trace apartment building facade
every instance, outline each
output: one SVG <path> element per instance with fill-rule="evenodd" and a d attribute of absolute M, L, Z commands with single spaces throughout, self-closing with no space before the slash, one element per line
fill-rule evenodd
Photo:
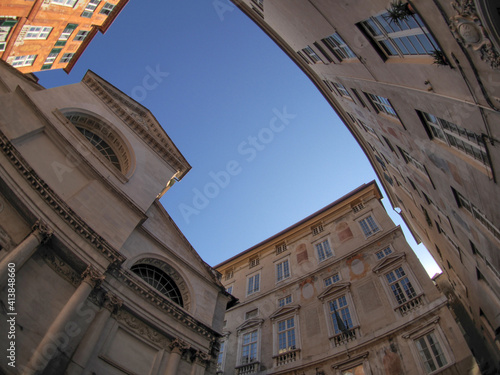
<path fill-rule="evenodd" d="M 500 115 L 500 50 L 498 1 L 462 0 L 453 1 L 417 0 L 406 2 L 370 1 L 326 1 L 242 0 L 233 2 L 273 39 L 315 84 L 361 146 L 377 174 L 392 205 L 407 224 L 416 240 L 424 244 L 445 273 L 458 296 L 463 300 L 471 320 L 487 344 L 489 354 L 477 353 L 500 371 L 500 191 L 498 184 L 500 153 L 498 148 Z"/>
<path fill-rule="evenodd" d="M 24 73 L 28 73 L 51 69 L 64 69 L 68 74 L 98 31 L 103 33 L 107 30 L 129 0 L 40 0 L 32 1 L 10 0 L 0 3 L 0 59 L 4 60 Z"/>
<path fill-rule="evenodd" d="M 9 375 L 60 374 L 117 374 L 194 375 L 215 374 L 217 348 L 227 303 L 231 299 L 217 277 L 215 271 L 200 258 L 158 200 L 175 181 L 181 180 L 191 167 L 151 113 L 146 109 L 90 70 L 80 83 L 46 90 L 6 63 L 0 61 L 0 263 L 1 339 L 0 373 Z"/>
<path fill-rule="evenodd" d="M 226 314 L 218 362 L 218 374 L 333 374 L 338 375 L 357 374 L 454 374 L 477 373 L 477 367 L 460 331 L 446 305 L 448 300 L 436 289 L 404 238 L 401 228 L 394 225 L 381 204 L 381 194 L 375 181 L 362 186 L 317 212 L 266 240 L 216 266 L 226 290 L 239 299 L 239 304 L 229 308 Z"/>

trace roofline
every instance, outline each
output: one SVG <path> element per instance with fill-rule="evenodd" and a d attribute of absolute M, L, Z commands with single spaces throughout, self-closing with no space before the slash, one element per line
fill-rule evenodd
<path fill-rule="evenodd" d="M 300 226 L 323 213 L 338 205 L 342 202 L 350 198 L 371 186 L 374 186 L 379 195 L 378 199 L 381 200 L 383 196 L 375 180 L 369 182 L 362 185 L 341 197 L 333 202 L 310 215 L 305 218 L 270 237 L 262 241 L 248 249 L 243 251 L 228 259 L 214 266 L 213 268 L 216 269 L 256 249 L 267 243 L 271 242 L 286 233 Z"/>

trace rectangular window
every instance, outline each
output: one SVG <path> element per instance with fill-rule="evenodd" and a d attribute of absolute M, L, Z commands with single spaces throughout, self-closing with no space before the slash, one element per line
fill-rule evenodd
<path fill-rule="evenodd" d="M 61 34 L 59 38 L 58 37 L 58 41 L 67 41 L 75 29 L 78 25 L 74 24 L 68 24 Z"/>
<path fill-rule="evenodd" d="M 308 46 L 303 49 L 302 50 L 303 53 L 309 58 L 312 63 L 317 63 L 322 62 L 321 58 L 318 56 L 310 46 Z"/>
<path fill-rule="evenodd" d="M 406 20 L 392 21 L 388 13 L 385 12 L 381 14 L 370 18 L 360 23 L 360 28 L 369 39 L 378 47 L 377 49 L 383 54 L 384 58 L 392 57 L 416 56 L 421 55 L 432 55 L 433 52 L 440 50 L 436 42 L 425 26 L 420 17 L 416 14 L 411 15 Z"/>
<path fill-rule="evenodd" d="M 74 41 L 82 41 L 88 36 L 89 32 L 90 31 L 80 30 L 76 35 L 74 39 Z"/>
<path fill-rule="evenodd" d="M 365 208 L 364 204 L 362 202 L 357 204 L 356 204 L 352 206 L 352 209 L 354 213 L 355 213 L 359 212 Z"/>
<path fill-rule="evenodd" d="M 276 245 L 275 250 L 276 255 L 277 255 L 286 251 L 287 249 L 286 243 L 281 243 L 283 244 Z"/>
<path fill-rule="evenodd" d="M 288 259 L 276 264 L 276 274 L 277 282 L 279 282 L 285 279 L 290 277 L 290 272 L 289 261 Z"/>
<path fill-rule="evenodd" d="M 359 102 L 362 106 L 362 107 L 366 107 L 366 104 L 365 103 L 359 94 L 356 89 L 352 88 L 351 89 L 355 95 Z"/>
<path fill-rule="evenodd" d="M 312 229 L 312 234 L 315 235 L 319 234 L 319 233 L 323 232 L 324 228 L 323 228 L 322 224 L 321 224 L 314 226 Z"/>
<path fill-rule="evenodd" d="M 257 361 L 257 349 L 258 331 L 256 330 L 251 332 L 250 332 L 243 335 L 242 348 L 242 353 L 241 364 L 248 364 Z"/>
<path fill-rule="evenodd" d="M 405 272 L 402 267 L 400 267 L 386 274 L 386 278 L 389 285 L 396 299 L 396 302 L 400 305 L 417 296 L 417 294 L 413 286 Z"/>
<path fill-rule="evenodd" d="M 431 332 L 426 335 L 416 340 L 415 341 L 420 357 L 424 364 L 427 373 L 431 373 L 438 369 L 444 367 L 448 363 L 446 358 L 443 352 L 434 332 Z"/>
<path fill-rule="evenodd" d="M 106 2 L 100 11 L 99 14 L 109 15 L 112 11 L 114 9 L 115 5 L 110 3 Z"/>
<path fill-rule="evenodd" d="M 362 229 L 365 236 L 368 237 L 376 233 L 380 230 L 372 216 L 369 216 L 359 221 L 359 223 Z"/>
<path fill-rule="evenodd" d="M 344 331 L 353 327 L 353 324 L 347 300 L 345 295 L 340 297 L 329 302 L 330 314 L 332 321 L 335 335 L 342 333 Z"/>
<path fill-rule="evenodd" d="M 258 265 L 259 265 L 260 261 L 258 257 L 256 257 L 249 260 L 249 268 L 252 268 Z"/>
<path fill-rule="evenodd" d="M 413 157 L 406 151 L 398 147 L 406 163 L 413 165 L 414 167 L 422 172 L 427 176 L 427 171 L 422 163 L 421 163 Z M 417 191 L 416 187 L 415 188 Z"/>
<path fill-rule="evenodd" d="M 278 322 L 278 349 L 280 354 L 288 351 L 296 349 L 295 336 L 295 329 L 294 316 L 285 320 Z"/>
<path fill-rule="evenodd" d="M 49 35 L 52 30 L 52 27 L 31 26 L 33 27 L 29 27 L 29 28 L 25 36 L 25 39 L 29 40 L 30 39 L 47 39 Z"/>
<path fill-rule="evenodd" d="M 333 84 L 336 89 L 342 97 L 349 98 L 347 99 L 353 100 L 350 94 L 347 90 L 342 84 L 333 82 Z"/>
<path fill-rule="evenodd" d="M 217 372 L 222 372 L 223 370 L 223 364 L 225 348 L 225 341 L 222 341 L 220 344 L 219 352 L 217 360 Z"/>
<path fill-rule="evenodd" d="M 15 67 L 18 67 L 31 66 L 34 62 L 37 56 L 38 55 L 26 55 L 22 56 L 16 56 L 12 62 L 11 65 Z"/>
<path fill-rule="evenodd" d="M 59 62 L 62 63 L 66 63 L 70 62 L 70 61 L 74 55 L 74 53 L 64 53 Z"/>
<path fill-rule="evenodd" d="M 389 247 L 386 248 L 377 252 L 376 254 L 377 260 L 379 260 L 383 258 L 392 253 L 392 249 Z"/>
<path fill-rule="evenodd" d="M 78 0 L 51 0 L 51 3 L 56 4 L 72 7 L 76 4 Z"/>
<path fill-rule="evenodd" d="M 324 241 L 319 243 L 315 245 L 317 251 L 319 262 L 323 261 L 333 256 L 333 252 L 332 251 L 328 239 Z"/>
<path fill-rule="evenodd" d="M 87 5 L 81 15 L 81 17 L 90 18 L 93 16 L 94 12 L 100 3 L 101 0 L 89 0 L 88 4 Z"/>
<path fill-rule="evenodd" d="M 260 290 L 260 274 L 255 274 L 247 279 L 247 295 L 250 295 Z"/>
<path fill-rule="evenodd" d="M 390 102 L 387 98 L 369 93 L 366 93 L 367 96 L 375 110 L 379 113 L 383 113 L 390 116 L 397 118 L 399 118 L 398 117 L 395 111 Z"/>
<path fill-rule="evenodd" d="M 44 63 L 45 64 L 53 64 L 55 61 L 61 50 L 60 48 L 56 49 L 52 49 L 48 56 L 47 57 Z"/>
<path fill-rule="evenodd" d="M 449 146 L 455 148 L 479 161 L 489 168 L 490 166 L 489 161 L 484 140 L 482 136 L 464 128 L 428 113 L 424 112 L 419 112 L 424 123 L 428 131 L 432 138 L 441 140 Z"/>
<path fill-rule="evenodd" d="M 278 299 L 278 307 L 282 307 L 291 303 L 292 303 L 292 297 L 293 296 L 289 295 L 288 296 Z"/>
<path fill-rule="evenodd" d="M 323 43 L 339 60 L 355 59 L 356 55 L 354 53 L 347 45 L 337 32 L 321 40 Z"/>
<path fill-rule="evenodd" d="M 340 277 L 339 273 L 336 273 L 331 276 L 325 279 L 324 278 L 324 283 L 325 287 L 327 287 L 336 283 L 339 281 L 340 281 Z"/>
<path fill-rule="evenodd" d="M 233 286 L 228 286 L 230 287 L 226 288 L 226 292 L 230 294 L 232 294 L 233 288 Z"/>

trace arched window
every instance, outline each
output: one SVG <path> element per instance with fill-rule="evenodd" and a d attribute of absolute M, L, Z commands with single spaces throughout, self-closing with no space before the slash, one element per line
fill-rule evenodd
<path fill-rule="evenodd" d="M 181 293 L 178 287 L 172 278 L 165 272 L 161 269 L 149 264 L 136 264 L 130 269 L 150 285 L 166 296 L 174 302 L 182 307 L 183 307 L 183 301 Z"/>
<path fill-rule="evenodd" d="M 130 170 L 131 164 L 131 159 L 129 151 L 119 134 L 109 125 L 104 121 L 90 114 L 72 110 L 72 111 L 63 112 L 65 116 L 75 127 L 96 149 L 107 160 L 119 171 L 125 174 Z"/>

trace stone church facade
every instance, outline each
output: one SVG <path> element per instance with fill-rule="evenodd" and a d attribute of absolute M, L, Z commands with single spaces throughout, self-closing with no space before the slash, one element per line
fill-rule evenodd
<path fill-rule="evenodd" d="M 215 359 L 225 309 L 230 297 L 225 291 L 214 270 L 199 257 L 159 202 L 159 197 L 190 170 L 190 166 L 150 112 L 94 73 L 89 71 L 80 83 L 46 90 L 7 64 L 1 62 L 0 67 L 0 315 L 0 374 L 133 374 L 196 375 L 215 373 Z"/>

